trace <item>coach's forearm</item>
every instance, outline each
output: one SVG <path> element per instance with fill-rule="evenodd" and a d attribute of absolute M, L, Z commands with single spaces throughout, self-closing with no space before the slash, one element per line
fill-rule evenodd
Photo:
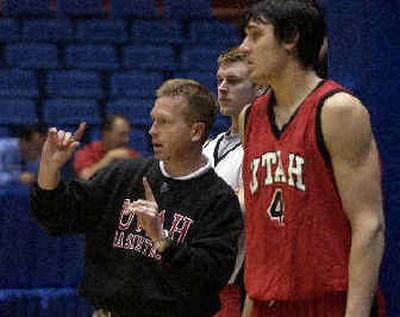
<path fill-rule="evenodd" d="M 47 164 L 43 162 L 42 161 L 39 168 L 38 177 L 38 184 L 41 189 L 50 190 L 51 190 L 55 189 L 58 185 L 60 181 L 60 169 L 55 167 L 50 164 Z"/>
<path fill-rule="evenodd" d="M 379 270 L 383 254 L 384 246 L 384 232 L 383 225 L 378 224 L 371 228 L 360 228 L 359 230 L 352 232 L 352 243 L 349 262 L 349 286 L 347 300 L 346 312 L 345 317 L 369 317 L 371 305 L 376 289 L 379 275 Z"/>

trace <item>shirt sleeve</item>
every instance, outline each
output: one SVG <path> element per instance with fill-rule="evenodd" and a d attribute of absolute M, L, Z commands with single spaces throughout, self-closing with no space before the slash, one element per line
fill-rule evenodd
<path fill-rule="evenodd" d="M 94 175 L 89 181 L 77 180 L 73 180 L 67 184 L 61 182 L 55 190 L 45 190 L 40 188 L 36 182 L 31 189 L 31 200 L 32 218 L 36 221 L 51 235 L 58 235 L 76 233 L 84 233 L 86 229 L 86 224 L 96 222 L 98 217 L 98 212 L 105 203 L 107 195 L 106 185 L 110 180 L 112 173 L 112 168 L 105 168 Z"/>
<path fill-rule="evenodd" d="M 224 287 L 228 281 L 233 271 L 237 254 L 237 243 L 239 235 L 243 229 L 243 221 L 238 201 L 236 196 L 232 191 L 230 195 L 217 199 L 201 221 L 198 233 L 193 238 L 190 244 L 177 244 L 173 242 L 169 248 L 164 251 L 161 264 L 172 287 L 181 295 L 183 300 L 190 302 L 191 298 L 203 298 L 215 293 Z"/>
<path fill-rule="evenodd" d="M 81 171 L 86 168 L 90 167 L 95 164 L 98 160 L 96 158 L 94 151 L 90 146 L 87 145 L 77 151 L 74 158 L 73 165 L 76 175 L 80 175 Z"/>
<path fill-rule="evenodd" d="M 140 158 L 141 156 L 141 154 L 137 151 L 134 149 L 130 148 L 129 150 L 129 154 L 131 158 Z"/>

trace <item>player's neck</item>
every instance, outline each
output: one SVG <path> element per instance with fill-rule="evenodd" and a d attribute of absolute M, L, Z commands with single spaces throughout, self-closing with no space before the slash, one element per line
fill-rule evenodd
<path fill-rule="evenodd" d="M 321 79 L 316 74 L 313 70 L 306 70 L 298 66 L 292 64 L 287 67 L 276 77 L 270 83 L 276 99 L 276 106 L 289 109 L 297 108 L 302 101 L 316 86 Z"/>
<path fill-rule="evenodd" d="M 234 135 L 239 134 L 239 116 L 232 116 L 231 119 L 231 126 L 229 130 L 230 135 Z"/>

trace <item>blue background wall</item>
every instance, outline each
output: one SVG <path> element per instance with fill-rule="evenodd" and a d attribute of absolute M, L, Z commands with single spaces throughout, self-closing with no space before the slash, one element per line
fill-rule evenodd
<path fill-rule="evenodd" d="M 400 219 L 399 215 L 400 203 L 400 101 L 400 0 L 336 0 L 329 3 L 327 14 L 329 45 L 329 73 L 330 77 L 352 88 L 368 108 L 370 112 L 374 130 L 383 162 L 386 228 L 386 248 L 381 277 L 381 284 L 387 300 L 388 316 L 400 316 Z"/>

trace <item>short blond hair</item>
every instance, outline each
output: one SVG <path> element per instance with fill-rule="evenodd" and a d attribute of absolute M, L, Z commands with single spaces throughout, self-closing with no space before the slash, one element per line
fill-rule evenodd
<path fill-rule="evenodd" d="M 238 47 L 231 47 L 222 52 L 218 58 L 218 66 L 235 63 L 236 62 L 248 62 L 248 54 L 244 52 L 240 51 Z"/>
<path fill-rule="evenodd" d="M 201 122 L 205 122 L 205 133 L 203 137 L 202 142 L 206 140 L 208 135 L 214 124 L 217 113 L 217 103 L 212 93 L 206 88 L 196 81 L 188 79 L 173 79 L 165 81 L 157 90 L 156 93 L 157 98 L 166 97 L 184 97 L 187 103 L 187 106 L 184 112 L 187 123 Z"/>

